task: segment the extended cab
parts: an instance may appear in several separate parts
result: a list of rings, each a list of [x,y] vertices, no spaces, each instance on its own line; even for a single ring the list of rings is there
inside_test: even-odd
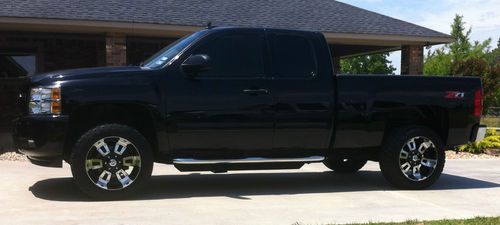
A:
[[[181,171],[203,171],[224,172],[230,170],[299,168],[306,163],[321,162],[337,173],[355,173],[369,160],[379,162],[383,174],[390,183],[404,189],[421,189],[433,184],[442,172],[445,160],[444,149],[474,141],[485,131],[480,124],[482,105],[482,87],[479,78],[467,77],[345,75],[336,75],[333,69],[329,47],[321,33],[289,30],[246,28],[210,28],[191,34],[166,47],[139,66],[75,69],[31,76],[19,100],[25,114],[17,120],[13,136],[18,149],[37,165],[48,166],[62,166],[63,159],[70,164],[75,181],[82,191],[95,198],[115,199],[127,196],[145,184],[151,174],[154,162],[172,164]]]

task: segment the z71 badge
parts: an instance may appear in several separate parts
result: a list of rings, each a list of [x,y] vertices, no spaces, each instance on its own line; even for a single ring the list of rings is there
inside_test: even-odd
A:
[[[445,98],[450,99],[463,99],[465,95],[465,93],[464,92],[452,91],[446,91],[445,94],[446,92]]]

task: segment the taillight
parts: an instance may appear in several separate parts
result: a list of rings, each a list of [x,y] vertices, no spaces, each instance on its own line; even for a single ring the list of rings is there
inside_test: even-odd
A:
[[[481,117],[483,105],[483,95],[481,90],[479,89],[474,92],[474,111],[473,115],[479,117]]]

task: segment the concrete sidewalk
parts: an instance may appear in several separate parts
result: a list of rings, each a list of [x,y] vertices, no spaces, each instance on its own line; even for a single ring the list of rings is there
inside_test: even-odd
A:
[[[308,165],[299,170],[255,171],[232,172],[225,174],[199,173],[180,173],[171,166],[163,165],[156,165],[150,186],[133,200],[109,202],[92,202],[80,193],[72,181],[68,164],[62,169],[44,168],[21,162],[12,162],[0,161],[0,200],[2,207],[0,211],[0,224],[60,224],[177,224],[181,225],[196,224],[276,224],[292,224],[296,222],[307,224],[345,223],[378,221],[401,221],[409,219],[429,220],[447,218],[464,218],[478,216],[500,216],[500,160],[448,160],[444,174],[437,183],[428,190],[418,191],[402,191],[393,189],[383,178],[376,163],[369,163],[360,173],[353,175],[339,175],[329,171],[321,164]]]

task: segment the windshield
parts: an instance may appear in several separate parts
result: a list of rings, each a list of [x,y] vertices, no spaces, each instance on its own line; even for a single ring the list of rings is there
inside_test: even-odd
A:
[[[206,32],[200,31],[184,37],[172,43],[155,54],[145,61],[142,66],[148,69],[155,69],[163,67],[167,63],[181,51],[191,43],[196,40]]]

